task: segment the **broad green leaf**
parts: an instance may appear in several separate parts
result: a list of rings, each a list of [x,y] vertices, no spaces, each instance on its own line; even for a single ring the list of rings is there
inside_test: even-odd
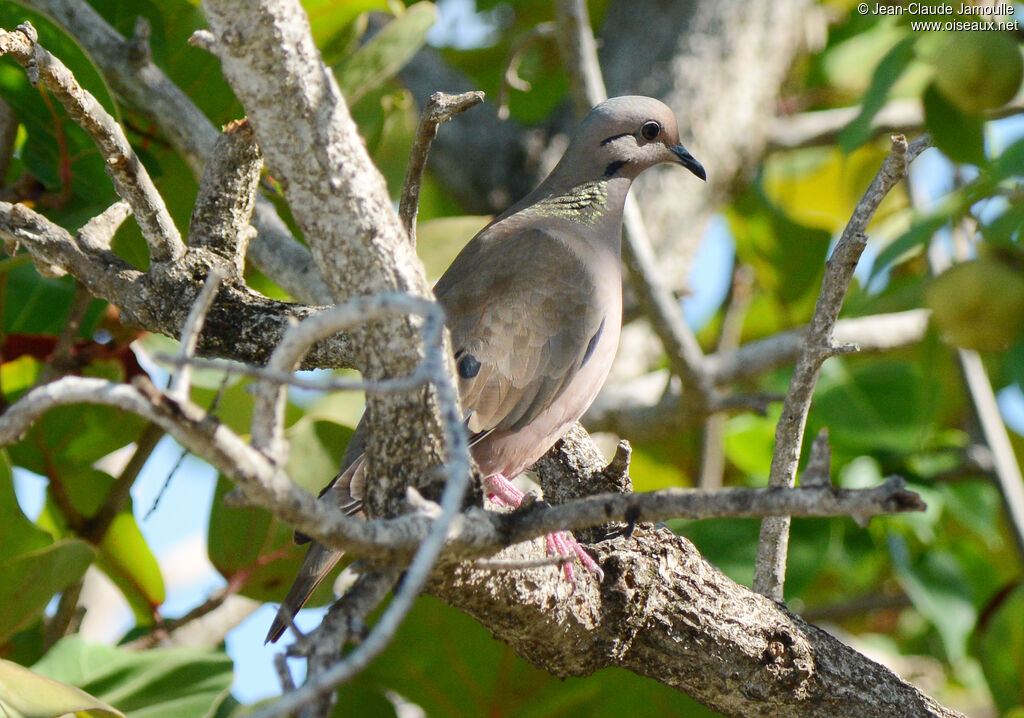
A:
[[[806,228],[817,228],[831,235],[845,227],[858,203],[887,155],[889,148],[880,143],[867,143],[846,155],[837,147],[810,148],[774,153],[765,160],[762,176],[765,197],[790,221]],[[876,227],[891,215],[908,204],[903,192],[890,192],[882,202],[869,226]]]
[[[74,283],[70,278],[42,279],[33,266],[19,266],[7,274],[3,295],[3,328],[5,333],[40,334],[58,334],[66,321],[66,310],[74,293]]]
[[[961,570],[952,554],[942,550],[930,550],[917,560],[910,558],[903,538],[891,533],[890,538],[890,550],[900,584],[918,610],[933,624],[942,640],[947,659],[954,665],[966,655],[967,640],[977,619],[977,612],[969,597],[969,590]]]
[[[829,232],[796,222],[786,212],[785,206],[791,208],[796,205],[788,201],[782,207],[755,190],[735,202],[726,214],[736,243],[737,258],[755,268],[759,286],[769,290],[784,302],[790,303],[797,302],[819,284],[830,239]],[[782,195],[786,192],[780,183],[776,183],[776,188]],[[766,187],[771,182],[766,178]]]
[[[12,403],[21,393],[31,388],[35,383],[43,366],[42,362],[30,355],[24,355],[14,360],[0,364],[0,386],[3,390],[3,397],[8,403]]]
[[[287,471],[294,481],[311,493],[317,494],[338,471],[342,454],[353,433],[353,429],[348,426],[330,421],[317,421],[306,417],[300,421],[287,432],[290,449]]]
[[[0,575],[4,576],[0,584],[0,606],[5,607],[0,613],[0,644],[5,643],[15,633],[29,626],[38,619],[53,596],[81,578],[93,559],[93,551],[85,542],[75,539],[66,539],[35,550],[11,557],[5,555],[0,561]]]
[[[824,366],[811,410],[814,426],[828,426],[832,445],[854,455],[862,452],[888,450],[900,453],[910,453],[928,444],[934,433],[933,413],[941,392],[912,363],[889,360],[845,362],[834,358]]]
[[[1018,706],[1024,712],[1024,586],[1018,579],[1016,587],[1005,591],[990,608],[978,635],[978,652],[988,685],[998,708],[1002,713]]]
[[[130,651],[88,642],[75,635],[58,642],[44,658],[33,666],[33,670],[41,675],[73,685],[118,708],[129,718],[210,718],[228,694],[233,678],[232,661],[222,652],[190,648],[155,649],[144,651]]]
[[[99,547],[97,564],[112,580],[128,600],[139,623],[148,623],[152,621],[155,608],[164,602],[167,594],[159,564],[149,547],[131,511],[123,511],[114,518]]]
[[[280,601],[296,576],[308,547],[295,544],[291,527],[276,520],[266,510],[253,507],[228,508],[224,506],[223,497],[234,485],[220,476],[211,510],[208,528],[208,550],[211,563],[228,580],[241,583],[240,594],[262,601]],[[321,605],[332,599],[332,579],[327,579],[314,593],[308,605]],[[324,476],[324,484],[334,474]]]
[[[824,51],[819,61],[824,82],[835,91],[844,92],[859,96],[868,91],[874,78],[873,71],[891,49],[906,37],[907,31],[885,18],[868,27],[864,27],[833,44]]]
[[[967,163],[981,166],[985,164],[983,121],[977,117],[964,114],[937,91],[933,85],[925,91],[923,98],[926,126],[932,135],[935,145],[954,162]]]
[[[15,493],[11,466],[5,453],[0,451],[0,557],[13,557],[43,548],[53,543],[53,535],[38,527],[23,514]]]
[[[871,131],[871,121],[887,100],[891,87],[895,84],[914,57],[915,37],[907,36],[895,44],[885,55],[877,65],[869,87],[862,99],[860,112],[856,118],[842,130],[839,136],[839,145],[844,152],[849,153],[869,139]]]
[[[28,432],[25,440],[8,447],[13,462],[41,475],[48,475],[56,466],[61,470],[71,470],[90,466],[103,457],[135,440],[145,423],[139,416],[111,407],[95,405],[76,405],[59,407],[45,414]]]
[[[119,588],[132,608],[138,622],[148,624],[153,620],[154,609],[165,600],[165,588],[160,568],[136,522],[130,503],[114,518],[97,549],[97,565]],[[87,521],[94,516],[106,499],[115,482],[112,476],[92,468],[64,471],[59,478],[60,490],[78,514]],[[58,536],[73,536],[61,512],[51,497],[47,502],[38,522]]]
[[[355,104],[372,89],[380,85],[399,71],[422,46],[426,33],[436,20],[436,9],[431,2],[420,2],[410,7],[390,22],[377,34],[339,64],[336,70],[339,85],[349,104]]]
[[[0,658],[0,713],[9,718],[60,718],[69,714],[79,718],[124,718],[124,714],[76,687],[41,676],[22,666]]]
[[[762,417],[751,414],[742,414],[731,418],[726,422],[725,441],[725,454],[727,459],[745,476],[760,485],[764,485],[769,475],[773,451],[777,418]]]

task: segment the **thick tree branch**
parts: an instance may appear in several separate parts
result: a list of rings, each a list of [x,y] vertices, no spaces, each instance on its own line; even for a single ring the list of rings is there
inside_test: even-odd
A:
[[[768,151],[835,144],[841,131],[860,115],[860,106],[851,106],[775,117],[769,125]],[[875,115],[871,124],[871,135],[876,138],[888,135],[910,133],[924,129],[924,113],[919,99],[898,99],[885,104]],[[984,113],[985,118],[991,120],[1024,113],[1024,96],[1019,96],[1002,107]]]
[[[600,586],[587,581],[570,592],[555,582],[535,579],[525,588],[517,573],[489,572],[464,564],[436,575],[430,591],[474,616],[527,660],[556,675],[585,675],[609,665],[625,668],[683,691],[714,709],[733,716],[899,716],[956,716],[890,672],[829,635],[794,616],[783,607],[733,582],[704,560],[687,540],[640,523],[629,537],[622,535],[592,546],[607,574]],[[574,479],[582,483],[606,471],[596,452],[583,447],[581,454],[564,442],[558,453],[573,454],[553,461],[583,472]],[[526,555],[518,546],[501,553],[502,558]]]
[[[56,267],[76,277],[95,296],[103,298],[119,307],[125,322],[174,337],[179,336],[192,303],[199,291],[210,267],[224,263],[223,258],[203,248],[191,249],[177,261],[144,273],[132,267],[110,251],[76,242],[70,233],[23,205],[0,202],[0,236],[10,248],[21,244],[30,252],[35,262]],[[238,282],[224,285],[210,313],[198,349],[200,353],[264,365],[273,348],[293,320],[308,317],[320,308],[286,303],[266,298]],[[308,356],[304,367],[349,367],[355,362],[351,338],[346,335],[337,335],[316,345]]]
[[[308,18],[297,0],[205,0],[204,7],[226,78],[245,107],[269,167],[285,188],[285,197],[335,298],[402,291],[418,296],[431,296],[422,268],[393,208],[383,178],[370,159],[332,72],[324,66],[312,38]],[[372,516],[396,512],[412,476],[423,477],[426,466],[438,464],[443,451],[436,401],[430,389],[414,392],[371,395],[366,413],[371,435],[366,448],[371,474],[379,478],[368,487],[365,505]],[[418,331],[411,320],[403,317],[367,325],[355,334],[356,366],[371,380],[411,371],[420,360]]]

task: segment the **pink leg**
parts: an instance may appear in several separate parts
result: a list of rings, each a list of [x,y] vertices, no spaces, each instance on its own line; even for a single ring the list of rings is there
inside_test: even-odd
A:
[[[549,534],[545,537],[547,552],[552,555],[567,556],[575,555],[585,567],[601,581],[604,576],[603,571],[597,563],[569,532],[560,531],[555,533]],[[521,505],[525,495],[507,480],[501,473],[486,477],[483,482],[485,490],[490,498],[500,505],[506,505],[515,508]],[[565,579],[573,583],[574,577],[572,563],[567,563],[562,566]]]

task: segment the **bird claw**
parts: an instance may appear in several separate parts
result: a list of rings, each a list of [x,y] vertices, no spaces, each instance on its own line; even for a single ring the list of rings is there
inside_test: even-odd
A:
[[[594,559],[575,538],[570,532],[560,531],[545,535],[545,544],[549,555],[577,558],[590,573],[594,574],[599,582],[603,581],[604,575],[603,571]],[[526,496],[501,474],[495,474],[484,478],[484,488],[490,498],[497,504],[518,508]],[[563,575],[568,582],[575,584],[573,562],[568,560],[562,565]]]

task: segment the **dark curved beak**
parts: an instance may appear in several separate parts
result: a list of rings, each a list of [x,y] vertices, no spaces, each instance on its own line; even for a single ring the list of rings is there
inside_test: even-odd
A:
[[[678,162],[696,176],[702,180],[706,181],[706,171],[699,161],[698,162],[682,144],[669,147],[669,150],[678,158]]]

